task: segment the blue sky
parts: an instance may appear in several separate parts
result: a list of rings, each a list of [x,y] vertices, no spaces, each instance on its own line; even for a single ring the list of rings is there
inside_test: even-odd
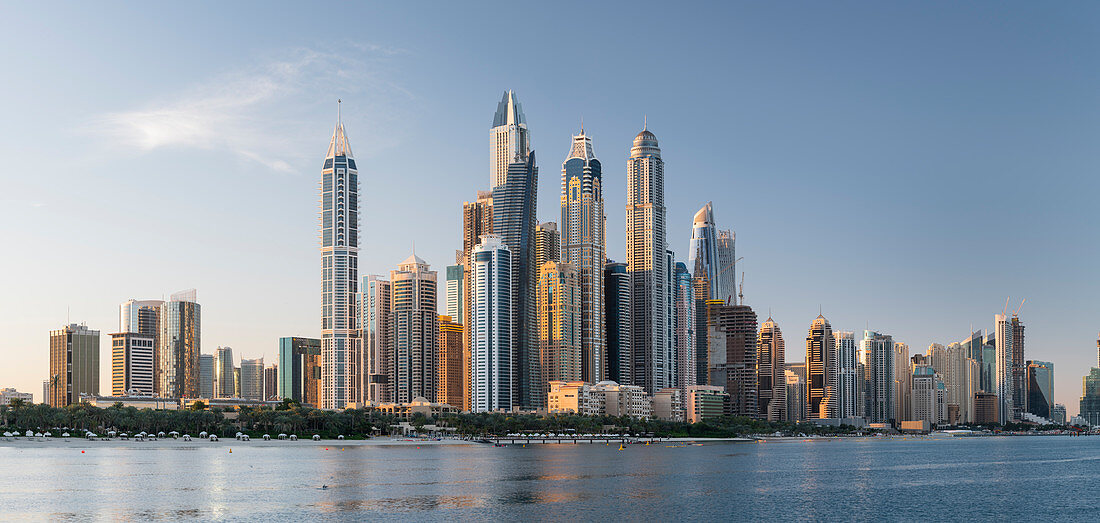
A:
[[[1100,106],[1097,5],[1088,3],[703,3],[570,3],[380,4],[240,2],[171,4],[5,3],[0,13],[0,246],[0,384],[40,394],[48,363],[48,331],[70,319],[103,331],[101,390],[109,391],[109,333],[117,329],[117,304],[129,298],[154,298],[195,286],[203,309],[203,352],[228,344],[241,356],[273,359],[279,335],[318,335],[317,179],[341,97],[346,128],[361,169],[364,228],[360,267],[386,274],[413,249],[441,271],[460,244],[460,205],[488,185],[488,126],[503,89],[515,89],[524,105],[540,169],[539,219],[557,220],[560,165],[582,118],[604,167],[609,256],[624,258],[625,159],[645,114],[666,158],[669,243],[685,260],[692,214],[711,199],[720,226],[735,229],[747,302],[786,331],[788,361],[802,361],[805,333],[820,305],[835,329],[885,331],[922,353],[930,342],[949,343],[990,325],[1009,295],[1027,327],[1027,358],[1055,362],[1056,400],[1076,413],[1082,375],[1096,362],[1099,235],[1094,225]]]

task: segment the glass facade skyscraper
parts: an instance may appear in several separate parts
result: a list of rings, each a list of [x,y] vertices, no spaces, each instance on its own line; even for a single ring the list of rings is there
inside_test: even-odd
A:
[[[161,331],[158,341],[157,361],[158,369],[159,394],[164,397],[173,398],[192,398],[199,397],[200,342],[201,330],[200,316],[201,308],[197,302],[194,289],[174,293],[162,306],[160,315]]]
[[[536,195],[538,172],[534,153],[531,149],[525,117],[514,93],[509,90],[498,107],[491,130],[490,165],[493,181],[492,206],[492,230],[509,249],[513,260],[511,265],[512,291],[513,404],[518,407],[532,408],[541,403],[542,398],[538,375],[537,322],[535,300],[537,273],[535,262]]]

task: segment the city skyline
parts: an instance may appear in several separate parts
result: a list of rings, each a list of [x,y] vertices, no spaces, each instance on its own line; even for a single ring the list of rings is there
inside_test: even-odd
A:
[[[696,130],[691,125],[711,114],[688,106],[677,89],[657,98],[625,93],[619,84],[595,87],[583,97],[511,72],[502,74],[471,58],[472,69],[487,74],[469,89],[430,90],[415,83],[439,41],[416,43],[382,31],[393,43],[360,44],[348,55],[330,51],[323,58],[295,56],[299,46],[317,46],[318,38],[247,49],[208,65],[185,64],[173,78],[128,89],[133,101],[104,96],[32,103],[20,87],[6,87],[0,105],[29,136],[39,127],[16,102],[36,106],[42,118],[77,130],[107,120],[123,126],[120,143],[146,139],[130,151],[116,151],[86,133],[65,131],[60,138],[77,152],[59,182],[88,192],[89,203],[47,192],[21,158],[37,149],[12,133],[0,150],[11,154],[3,175],[5,218],[9,223],[35,222],[20,231],[7,230],[2,241],[29,256],[3,262],[9,278],[0,327],[13,334],[0,348],[13,364],[0,372],[0,385],[34,392],[46,373],[46,332],[73,321],[108,334],[116,323],[119,302],[163,295],[169,289],[195,287],[202,295],[204,354],[219,346],[233,346],[239,356],[274,361],[280,336],[320,337],[314,242],[317,164],[338,96],[345,99],[344,119],[356,140],[365,195],[362,235],[374,252],[361,256],[360,274],[384,273],[407,255],[414,239],[421,255],[435,267],[448,266],[459,243],[461,203],[485,186],[485,116],[503,88],[518,92],[548,173],[539,183],[539,222],[556,219],[558,191],[554,168],[582,116],[606,166],[607,256],[625,262],[622,209],[629,142],[646,114],[667,161],[668,248],[685,261],[693,212],[712,199],[721,225],[741,235],[739,268],[746,272],[746,303],[796,331],[812,319],[820,303],[836,330],[879,330],[921,354],[929,343],[949,344],[965,339],[972,330],[994,330],[990,319],[1006,296],[1029,299],[1020,316],[1028,325],[1027,359],[1054,362],[1057,368],[1055,400],[1076,413],[1081,380],[1092,364],[1097,323],[1089,302],[1098,284],[1082,264],[1096,258],[1096,232],[1061,225],[1090,219],[1084,199],[1097,182],[1067,175],[1077,168],[1046,139],[1032,141],[1033,154],[1006,148],[1024,137],[992,131],[998,120],[985,111],[1014,108],[1016,99],[996,99],[955,115],[936,113],[939,124],[916,116],[960,96],[972,104],[979,89],[950,90],[970,77],[953,70],[965,62],[944,57],[938,66],[899,39],[902,62],[938,72],[957,83],[924,82],[908,90],[892,83],[909,77],[894,70],[879,84],[845,93],[827,84],[820,98],[792,88],[795,72],[783,68],[764,80],[734,84],[751,99],[769,85],[796,96],[792,106],[811,110],[787,136],[763,124],[769,111],[754,111],[747,101],[698,93],[734,109],[715,108],[722,127]],[[286,97],[296,109],[266,115],[277,130],[303,126],[278,141],[287,152],[253,147],[262,134],[224,148],[207,144],[227,136],[215,133],[180,140],[171,129],[151,128],[153,114],[169,118],[208,106],[184,103],[223,93],[203,90],[235,68],[253,68],[273,83],[288,79],[270,71],[295,60],[306,69],[344,60],[377,61],[393,76],[387,96],[428,100],[424,111],[442,111],[442,100],[459,101],[437,128],[414,140],[426,127],[424,114],[379,115],[387,99],[348,88],[303,87]],[[113,194],[153,198],[147,223],[125,222],[168,259],[137,268],[105,246],[127,238],[110,223],[123,217],[108,207]],[[397,187],[417,175],[439,184],[422,207],[442,209],[389,230],[386,214],[413,201]],[[870,158],[821,135],[834,109],[851,108],[848,137],[869,139],[871,129],[895,131],[897,140],[869,140]],[[28,255],[68,228],[90,229],[79,242],[92,256],[43,261]],[[1008,112],[1014,125],[1038,120],[1043,131],[1079,144],[1096,136],[1070,124],[1082,115],[1056,112],[1065,129],[1022,110]],[[932,141],[943,164],[922,157],[936,194],[903,181],[919,172],[898,166],[912,149],[928,149],[922,140]],[[881,97],[894,92],[916,108],[900,121],[921,124],[914,129],[871,116],[875,110],[898,110]],[[825,193],[836,205],[815,206],[816,215],[793,212],[794,207],[821,203],[821,192],[804,193],[799,184],[827,173],[833,186]],[[251,109],[248,95],[261,96],[263,84],[231,83],[240,101],[225,101],[230,117]],[[1030,248],[1014,258],[993,260],[981,247],[1001,241],[1025,242]],[[1017,39],[1002,54],[947,30],[953,44],[1002,59],[1023,49]],[[769,156],[792,143],[819,163],[814,168]],[[132,185],[153,165],[164,175],[186,180],[172,196],[169,182],[151,180],[148,188]],[[993,186],[993,176],[1021,177],[1030,170],[1045,180],[1024,188]],[[752,201],[773,185],[784,191],[786,214]],[[157,209],[173,212],[192,209],[200,215],[189,229],[169,224]],[[446,157],[411,158],[400,139],[430,144]],[[101,390],[109,373],[110,336],[101,336]],[[881,262],[866,262],[861,249],[873,243],[892,253]],[[1066,61],[1041,70],[1086,84],[1088,73],[1061,71]],[[232,205],[267,180],[274,182],[257,190],[274,201]],[[772,125],[791,122],[779,96],[764,99],[779,118]],[[241,261],[259,255],[273,263],[243,275]],[[889,212],[849,211],[871,200],[889,201]],[[53,283],[50,272],[84,281],[82,286]],[[1000,151],[1016,163],[971,159]],[[875,8],[869,16],[881,20],[902,9]],[[790,59],[802,48],[794,45],[772,50]],[[252,238],[239,239],[243,227],[265,229]],[[969,134],[941,128],[970,121]],[[767,43],[765,35],[749,31],[746,42]],[[9,70],[32,72],[27,65],[8,59]],[[806,78],[827,81],[831,77],[811,69]],[[950,139],[968,142],[974,150],[951,146]],[[960,158],[968,169],[943,169]],[[1038,169],[1057,159],[1055,174]],[[835,13],[821,23],[844,24]],[[677,46],[665,37],[657,38],[673,52]],[[934,23],[921,17],[906,28]],[[1014,13],[1011,22],[1023,25],[1024,14]],[[625,51],[614,45],[601,58]],[[753,11],[744,18],[779,15]],[[274,86],[280,93],[298,78]],[[918,90],[939,87],[924,99]],[[879,58],[865,52],[864,66]],[[75,175],[98,178],[93,186]],[[601,103],[613,95],[627,102]]]

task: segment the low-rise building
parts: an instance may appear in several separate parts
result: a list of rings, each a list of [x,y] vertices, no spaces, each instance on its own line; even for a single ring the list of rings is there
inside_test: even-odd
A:
[[[549,382],[549,390],[547,400],[547,412],[552,414],[557,413],[574,413],[584,415],[591,415],[593,411],[591,400],[590,386],[585,381],[564,381],[554,380]]]
[[[382,403],[376,405],[368,401],[364,406],[368,408],[373,408],[383,413],[405,420],[411,419],[415,414],[419,413],[432,418],[445,414],[458,413],[460,409],[445,403],[430,402],[425,397],[415,397],[412,402],[404,403]]]
[[[653,395],[653,417],[661,420],[679,422],[683,422],[684,418],[683,397],[679,388],[664,388]]]
[[[168,410],[179,410],[181,400],[174,398],[169,398],[152,396],[134,395],[114,395],[110,396],[83,396],[81,401],[85,401],[92,406],[100,408],[107,408],[119,404],[123,407],[133,407],[139,409]]]
[[[693,423],[722,416],[727,413],[729,402],[729,394],[724,391],[723,387],[706,385],[694,385],[687,388],[686,416],[689,423]]]
[[[651,417],[653,412],[652,398],[647,394],[641,386],[631,385],[621,385],[612,381],[603,381],[591,387],[592,402],[601,415],[617,417],[624,416],[635,418],[647,419]]]
[[[0,405],[9,405],[12,400],[19,399],[28,404],[33,403],[33,393],[28,393],[20,392],[13,388],[4,388],[0,390]]]

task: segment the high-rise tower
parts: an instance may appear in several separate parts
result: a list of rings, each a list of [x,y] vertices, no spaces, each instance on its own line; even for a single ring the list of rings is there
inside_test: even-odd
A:
[[[645,127],[634,139],[627,165],[626,246],[628,271],[631,276],[633,359],[633,384],[642,386],[650,395],[669,385],[666,380],[668,363],[665,358],[669,342],[667,338],[668,327],[667,306],[669,299],[666,232],[666,211],[664,203],[664,165],[656,136]]]
[[[513,407],[533,407],[541,401],[541,387],[538,383],[537,322],[535,300],[537,273],[535,262],[536,193],[538,172],[534,153],[531,149],[525,119],[514,93],[508,91],[498,106],[491,131],[491,175],[493,179],[492,230],[508,248],[513,258],[512,268],[513,374]]]
[[[626,264],[608,260],[605,264],[605,300],[606,356],[608,379],[623,385],[634,385],[632,374],[632,352],[631,278]]]
[[[479,244],[472,249],[470,259],[470,322],[468,326],[471,338],[469,411],[484,412],[499,410],[511,410],[513,396],[513,359],[512,284],[514,280],[511,273],[513,257],[508,248],[497,235],[485,235]]]
[[[437,307],[437,273],[430,270],[428,262],[412,254],[390,273],[391,311],[390,337],[392,362],[387,365],[390,373],[388,379],[392,402],[409,403],[419,397],[436,402],[437,363],[439,334]]]
[[[1024,340],[1024,325],[1019,319],[1018,315],[1014,313],[1010,320],[1010,327],[1012,331],[1011,358],[1012,367],[1013,395],[1013,419],[1019,419],[1022,413],[1028,411],[1027,402],[1028,383],[1027,378],[1028,366],[1025,359]]]
[[[1013,387],[1012,368],[1013,330],[1012,325],[1005,314],[996,314],[994,319],[995,325],[995,358],[996,362],[995,379],[995,391],[998,398],[999,416],[999,423],[1003,424],[1013,419]]]
[[[782,421],[786,419],[785,343],[779,327],[770,316],[761,326],[757,346],[758,390],[758,405],[760,417],[772,421]]]
[[[691,239],[688,254],[688,267],[695,278],[706,278],[709,294],[700,299],[724,299],[724,297],[719,297],[718,284],[719,265],[718,261],[717,238],[712,203],[708,201],[694,216]]]
[[[490,186],[494,189],[507,181],[509,166],[519,159],[526,159],[531,151],[528,130],[522,107],[513,91],[509,90],[505,92],[494,115],[494,119],[490,132]]]
[[[359,401],[358,367],[361,360],[359,336],[354,304],[357,291],[358,215],[358,188],[357,167],[341,120],[338,118],[323,166],[319,190],[321,198],[320,217],[321,284],[322,394],[321,403],[323,408],[343,409],[348,402]]]
[[[172,294],[169,301],[162,304],[160,316],[161,331],[157,339],[158,345],[156,359],[158,367],[157,371],[158,392],[161,396],[171,398],[194,398],[199,396],[199,358],[201,351],[201,311],[194,288]]]
[[[806,397],[808,403],[807,414],[809,418],[836,418],[836,408],[837,358],[835,341],[831,327],[827,319],[820,315],[811,324],[806,340],[806,354],[808,389]]]
[[[535,248],[536,252],[535,257],[536,268],[539,268],[548,261],[561,262],[561,235],[555,222],[545,222],[536,226]]]
[[[579,276],[581,305],[580,313],[581,329],[581,380],[594,383],[606,378],[603,282],[603,270],[605,261],[604,204],[602,193],[602,165],[594,155],[591,140],[582,129],[579,135],[574,136],[569,154],[562,167],[561,198],[561,260],[575,267]]]

